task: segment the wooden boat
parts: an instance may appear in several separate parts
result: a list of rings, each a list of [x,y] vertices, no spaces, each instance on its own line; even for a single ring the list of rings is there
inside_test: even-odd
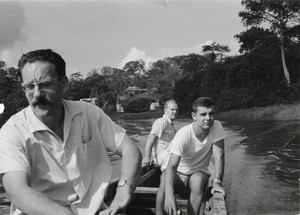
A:
[[[140,179],[132,200],[130,204],[129,204],[125,213],[127,215],[151,215],[155,214],[155,201],[160,181],[160,177],[161,173],[159,168],[153,165],[151,165],[142,167],[142,175]],[[207,215],[227,215],[224,198],[223,194],[216,192],[212,195],[210,191],[212,182],[210,183],[205,201],[201,207],[202,214]],[[117,186],[118,180],[114,179],[109,188],[105,201],[109,205],[113,198],[115,194]],[[180,198],[179,196],[176,196],[177,205],[182,215],[187,215],[187,199]],[[8,206],[11,203],[7,202],[2,202],[2,198],[0,205],[4,204]],[[124,214],[123,212],[118,214]]]
[[[142,175],[134,194],[133,198],[130,204],[129,204],[125,213],[127,215],[151,215],[155,214],[155,201],[160,181],[160,175],[161,173],[159,168],[152,165],[142,167]],[[225,200],[223,194],[218,192],[211,194],[212,180],[210,180],[205,201],[201,206],[201,210],[203,215],[227,215],[225,204]],[[187,199],[184,199],[176,195],[176,200],[179,211],[180,210],[182,215],[187,215]],[[117,181],[111,183],[109,196],[113,195],[116,189]]]

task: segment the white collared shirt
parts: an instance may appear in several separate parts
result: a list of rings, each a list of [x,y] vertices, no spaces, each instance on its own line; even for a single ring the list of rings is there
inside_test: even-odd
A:
[[[36,117],[30,106],[24,109],[10,118],[0,130],[0,175],[12,171],[23,171],[30,174],[32,188],[47,195],[47,196],[63,205],[69,205],[77,214],[89,214],[91,210],[98,209],[103,203],[104,194],[111,178],[112,170],[112,166],[107,154],[107,151],[114,153],[123,141],[126,131],[117,125],[99,108],[94,105],[84,102],[67,101],[63,99],[63,104],[65,109],[64,128],[64,138],[62,140],[42,122]]]
[[[176,129],[174,127],[172,120],[165,114],[164,113],[163,117],[156,119],[153,124],[151,129],[150,134],[156,135],[158,138],[158,139],[157,143],[155,143],[152,149],[153,156],[154,156],[163,150],[166,150],[169,144],[172,140],[174,137],[176,133]]]

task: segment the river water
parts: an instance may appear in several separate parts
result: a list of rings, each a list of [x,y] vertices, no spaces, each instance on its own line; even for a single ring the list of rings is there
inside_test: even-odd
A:
[[[300,168],[300,120],[268,121],[265,120],[252,122],[232,121],[222,122],[227,136],[225,140],[225,157],[226,163],[225,165],[224,186],[226,190],[226,205],[229,215],[260,215],[264,214],[275,215],[290,215],[300,214],[300,194],[299,190]],[[133,138],[140,148],[143,154],[147,136],[150,131],[152,123],[154,119],[150,120],[119,120],[116,122],[126,129],[129,135]],[[0,215],[4,215],[8,214],[8,208],[7,199],[0,187]],[[178,129],[192,121],[176,121],[175,125]]]

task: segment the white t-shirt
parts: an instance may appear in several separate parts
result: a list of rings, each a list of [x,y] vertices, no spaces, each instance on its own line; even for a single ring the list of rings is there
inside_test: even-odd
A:
[[[205,139],[201,143],[195,135],[193,128],[193,123],[183,127],[177,132],[174,138],[170,144],[168,150],[172,153],[181,157],[181,159],[177,171],[183,174],[190,175],[196,172],[200,171],[204,171],[210,174],[208,170],[209,163],[211,159],[212,153],[212,147],[213,143],[223,139],[226,137],[224,130],[220,122],[215,119],[214,123]],[[165,166],[163,169],[167,168]]]

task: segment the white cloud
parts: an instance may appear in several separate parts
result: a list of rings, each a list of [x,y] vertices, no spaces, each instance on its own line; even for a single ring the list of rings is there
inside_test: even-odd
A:
[[[166,57],[172,57],[182,55],[187,55],[192,53],[201,54],[202,46],[203,45],[207,43],[202,43],[202,44],[194,46],[189,47],[177,48],[165,49],[161,49],[158,53],[155,58],[158,59],[164,59]]]
[[[11,50],[5,49],[4,49],[0,51],[0,60],[1,60],[5,62],[7,67],[13,67],[17,65],[13,65],[12,55],[10,51]]]
[[[154,58],[147,56],[145,52],[135,47],[131,47],[130,51],[129,51],[118,66],[119,68],[123,68],[124,65],[130,61],[140,60],[140,59],[144,60],[146,68],[147,66],[148,68],[149,63],[154,62],[155,60]]]
[[[215,41],[211,40],[207,40],[203,42],[203,43],[195,45],[196,46],[177,48],[170,48],[168,49],[164,48],[159,51],[155,56],[147,56],[145,52],[140,50],[135,47],[132,47],[131,49],[122,60],[118,67],[121,68],[128,62],[130,61],[137,60],[141,59],[145,61],[146,67],[148,66],[150,62],[155,62],[155,61],[163,59],[167,57],[172,57],[182,55],[187,55],[193,53],[202,55],[202,46],[206,45],[210,45]],[[229,55],[234,55],[238,53],[239,45],[237,41],[236,40],[232,40],[227,43],[222,45],[228,45],[231,50],[231,52],[227,54]]]

